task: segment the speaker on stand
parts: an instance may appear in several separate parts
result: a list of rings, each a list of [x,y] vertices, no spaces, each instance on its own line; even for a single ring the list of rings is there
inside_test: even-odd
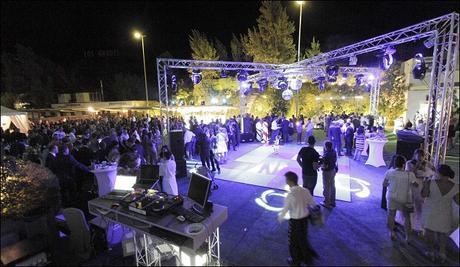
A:
[[[176,164],[176,176],[177,178],[186,177],[187,175],[187,167],[185,157],[185,153],[184,134],[182,130],[173,130],[171,131],[170,132],[170,149],[172,153],[174,156]]]

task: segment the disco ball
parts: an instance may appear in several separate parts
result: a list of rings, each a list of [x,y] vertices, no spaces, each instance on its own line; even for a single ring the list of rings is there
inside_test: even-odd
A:
[[[293,91],[289,89],[287,89],[283,91],[282,94],[282,98],[287,101],[291,99],[293,96]]]
[[[289,86],[292,90],[296,91],[300,89],[301,89],[302,85],[302,81],[299,79],[293,79],[295,80],[290,80]]]

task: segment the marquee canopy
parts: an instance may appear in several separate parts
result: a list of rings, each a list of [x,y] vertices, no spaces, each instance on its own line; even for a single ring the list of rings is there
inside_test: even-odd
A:
[[[20,132],[25,133],[27,134],[30,128],[29,127],[29,123],[28,119],[27,114],[26,112],[22,112],[1,106],[1,126],[3,130],[5,130],[9,128],[11,123],[13,123],[16,127],[20,129]]]

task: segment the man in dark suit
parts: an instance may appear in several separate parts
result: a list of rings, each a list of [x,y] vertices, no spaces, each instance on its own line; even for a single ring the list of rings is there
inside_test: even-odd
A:
[[[283,140],[286,145],[289,141],[289,122],[283,115],[281,124],[283,139]]]
[[[202,133],[201,131],[197,137],[197,143],[201,161],[203,166],[209,169],[211,169],[210,158],[210,149],[211,151],[210,145],[210,141],[206,133],[203,131]]]
[[[55,144],[51,144],[49,147],[49,152],[45,160],[45,167],[46,167],[52,171],[54,173],[56,173],[56,162],[57,158],[58,148]]]
[[[341,149],[342,145],[341,138],[341,130],[340,126],[337,122],[333,122],[329,130],[329,134],[328,136],[331,141],[333,144],[334,149],[337,153],[338,156],[342,156]]]
[[[57,156],[56,164],[57,168],[56,169],[55,174],[58,178],[60,184],[62,201],[64,207],[74,206],[76,205],[77,195],[76,180],[81,178],[76,176],[76,169],[84,173],[89,174],[90,170],[84,165],[76,160],[70,153],[68,146],[64,144],[59,147],[59,153]]]

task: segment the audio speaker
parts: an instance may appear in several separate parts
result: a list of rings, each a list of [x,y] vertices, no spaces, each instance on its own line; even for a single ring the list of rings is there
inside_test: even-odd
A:
[[[180,178],[187,177],[187,167],[186,160],[181,159],[177,159],[175,160],[176,164],[176,178]]]
[[[250,133],[242,133],[240,136],[241,143],[253,142],[254,140],[254,134]]]
[[[174,130],[170,131],[170,149],[176,160],[183,160],[185,155],[184,135],[182,130]]]

